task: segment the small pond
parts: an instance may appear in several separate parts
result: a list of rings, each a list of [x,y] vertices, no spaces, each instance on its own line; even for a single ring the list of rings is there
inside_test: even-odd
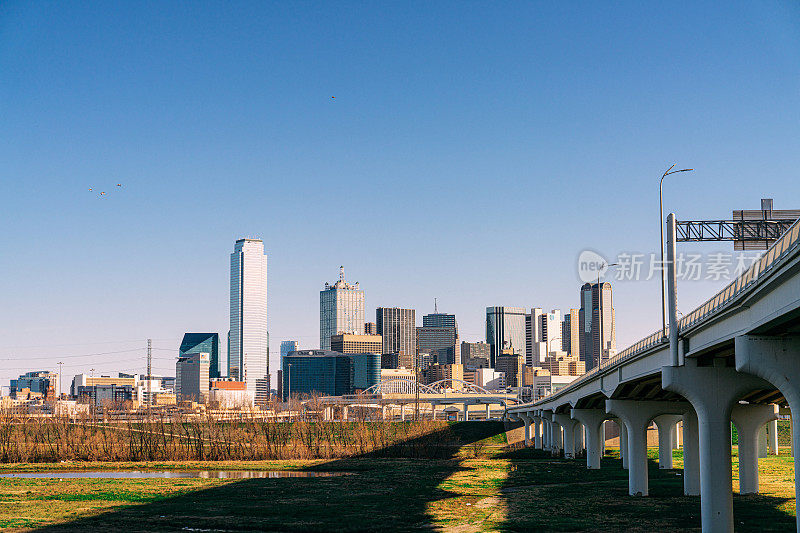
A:
[[[344,472],[285,471],[287,470],[257,471],[235,470],[207,470],[203,471],[66,471],[59,472],[51,471],[6,473],[0,474],[0,478],[58,478],[62,479],[89,478],[162,478],[168,479],[177,478],[237,479],[305,477],[327,477],[343,475]]]

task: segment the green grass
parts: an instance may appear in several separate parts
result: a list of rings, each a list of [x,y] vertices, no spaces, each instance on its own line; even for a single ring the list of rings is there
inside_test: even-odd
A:
[[[533,449],[507,450],[487,446],[478,458],[468,444],[445,459],[417,459],[373,457],[325,461],[280,461],[192,463],[126,463],[112,465],[124,469],[233,469],[266,470],[283,468],[350,472],[347,476],[332,477],[229,480],[184,478],[178,479],[0,479],[0,528],[11,530],[80,531],[130,530],[135,531],[174,531],[185,527],[222,530],[341,531],[402,531],[431,529],[457,532],[480,531],[622,531],[696,531],[699,527],[699,497],[683,497],[681,470],[659,470],[655,461],[650,464],[650,497],[636,498],[627,495],[627,471],[622,469],[616,450],[611,449],[599,470],[585,470],[585,461],[556,459]],[[735,527],[740,531],[793,531],[795,510],[792,460],[786,455],[762,459],[759,463],[762,495],[734,496]],[[65,464],[10,465],[4,470],[65,469]],[[495,444],[500,439],[474,432],[471,437]],[[90,469],[109,468],[107,462],[82,465]],[[675,467],[683,465],[681,452],[674,452]],[[649,455],[654,460],[658,452],[651,448]]]

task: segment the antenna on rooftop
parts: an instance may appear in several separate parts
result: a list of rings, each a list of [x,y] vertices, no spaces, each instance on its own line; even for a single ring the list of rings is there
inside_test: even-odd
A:
[[[435,309],[434,314],[438,314],[438,300],[435,296],[434,300],[435,302]]]
[[[342,281],[344,281],[344,267],[342,266],[340,266],[339,280]]]

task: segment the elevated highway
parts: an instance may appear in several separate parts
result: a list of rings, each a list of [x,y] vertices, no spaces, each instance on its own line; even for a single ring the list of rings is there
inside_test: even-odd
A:
[[[535,402],[509,407],[507,415],[525,422],[526,442],[571,458],[585,445],[587,468],[599,468],[602,449],[601,429],[605,419],[619,422],[622,459],[629,472],[629,494],[636,496],[648,495],[646,444],[646,429],[654,420],[659,430],[660,465],[671,467],[671,448],[676,422],[682,419],[684,446],[684,492],[688,495],[700,495],[702,531],[733,531],[731,444],[731,422],[736,426],[739,437],[740,493],[758,492],[758,436],[765,424],[771,426],[771,441],[776,440],[775,421],[781,411],[790,413],[793,429],[800,418],[800,226],[796,221],[753,266],[718,293],[679,321],[673,310],[666,338],[661,330],[649,335],[562,389]],[[667,243],[674,258],[675,228],[671,214],[671,242]],[[800,450],[800,431],[792,431],[793,450]],[[799,456],[794,454],[795,473],[800,465]]]

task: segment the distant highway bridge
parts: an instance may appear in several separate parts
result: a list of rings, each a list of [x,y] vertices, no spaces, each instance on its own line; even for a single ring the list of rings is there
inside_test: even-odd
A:
[[[732,494],[731,421],[738,429],[740,493],[758,493],[757,436],[765,424],[773,425],[780,409],[791,414],[792,427],[796,429],[800,414],[800,225],[795,221],[750,269],[679,322],[675,311],[674,270],[670,268],[670,323],[667,340],[661,330],[643,339],[560,390],[535,402],[508,407],[509,416],[524,421],[527,443],[572,457],[585,441],[587,468],[599,468],[602,449],[601,429],[605,420],[614,419],[621,425],[620,448],[629,476],[629,494],[639,496],[648,495],[646,429],[655,420],[660,435],[659,458],[662,467],[671,468],[670,438],[678,420],[682,420],[684,432],[684,493],[701,497],[701,526],[704,532],[728,532],[734,529]],[[670,214],[668,252],[675,258],[675,218]],[[800,431],[792,431],[792,449],[800,452]],[[800,465],[800,453],[794,453],[795,473]],[[776,438],[774,428],[771,437],[774,445]],[[799,478],[795,477],[796,496]]]

